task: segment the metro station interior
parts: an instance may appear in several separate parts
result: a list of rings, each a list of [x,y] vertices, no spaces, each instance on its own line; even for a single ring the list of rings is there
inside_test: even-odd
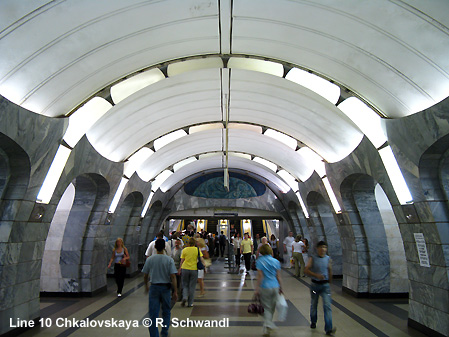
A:
[[[333,265],[333,316],[340,336],[449,336],[449,2],[408,0],[314,0],[54,0],[22,1],[2,0],[0,10],[0,336],[27,336],[110,335],[145,336],[149,330],[142,326],[128,330],[101,328],[81,329],[52,327],[24,329],[15,325],[18,320],[38,322],[40,318],[75,317],[121,317],[142,319],[148,311],[148,301],[143,295],[141,270],[145,249],[159,231],[181,231],[191,222],[208,232],[242,233],[275,235],[281,244],[290,231],[308,239],[311,247],[325,239]],[[173,317],[229,318],[232,326],[219,329],[219,336],[261,336],[261,320],[245,312],[256,282],[255,272],[248,279],[230,271],[228,258],[216,258],[205,278],[207,295],[190,310],[174,305]],[[289,302],[289,318],[279,326],[279,336],[322,336],[322,325],[315,332],[309,328],[309,278],[297,279],[287,267],[282,270]],[[131,257],[123,298],[117,300],[108,263],[116,237],[122,237]],[[215,329],[172,329],[171,336],[217,336]]]

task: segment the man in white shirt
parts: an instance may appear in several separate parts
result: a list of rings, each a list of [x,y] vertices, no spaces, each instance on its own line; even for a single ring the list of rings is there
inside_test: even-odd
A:
[[[284,253],[288,254],[287,255],[287,258],[284,257],[284,266],[287,268],[292,268],[290,261],[290,259],[292,256],[292,245],[294,241],[293,233],[294,232],[290,231],[288,237],[285,238],[283,242],[284,248]]]
[[[155,244],[156,240],[153,240],[149,245],[145,253],[145,255],[148,259],[149,256],[152,256],[157,254],[157,249],[156,251]],[[166,255],[171,256],[171,247],[170,242],[165,242],[165,246],[164,253]],[[162,232],[159,232],[156,237],[158,239],[163,239],[164,236]]]

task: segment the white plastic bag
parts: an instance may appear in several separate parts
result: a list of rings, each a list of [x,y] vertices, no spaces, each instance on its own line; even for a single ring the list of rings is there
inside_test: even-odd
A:
[[[278,317],[278,321],[280,321],[282,322],[286,320],[287,316],[288,309],[288,305],[286,301],[284,296],[282,294],[278,294],[276,304],[276,310]]]

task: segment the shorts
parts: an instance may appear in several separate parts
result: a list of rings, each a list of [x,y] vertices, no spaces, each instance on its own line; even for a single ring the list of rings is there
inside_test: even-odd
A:
[[[204,269],[202,270],[198,270],[198,277],[199,279],[203,279],[204,277]]]

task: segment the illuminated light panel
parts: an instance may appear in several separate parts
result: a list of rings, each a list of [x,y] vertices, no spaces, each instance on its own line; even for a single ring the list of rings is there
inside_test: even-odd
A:
[[[387,140],[382,123],[381,117],[377,114],[370,108],[356,97],[350,97],[339,104],[338,108],[350,118],[368,138],[377,149],[384,144]]]
[[[299,192],[300,191],[296,192],[296,195],[299,201],[303,212],[306,218],[309,218],[310,217],[305,205],[305,204]]]
[[[121,196],[124,190],[129,179],[122,177],[122,178],[116,192],[112,201],[109,208],[108,212],[110,213],[114,213],[119,202]]]
[[[407,185],[390,146],[386,146],[378,151],[380,155],[397,196],[401,204],[406,204],[412,202],[413,200]]]
[[[134,172],[138,170],[142,163],[150,157],[154,152],[154,151],[146,147],[143,147],[139,150],[128,159],[129,160],[124,163],[124,175],[129,178],[131,177]]]
[[[94,97],[80,108],[73,113],[69,118],[69,125],[67,129],[63,138],[64,140],[70,147],[74,148],[78,142],[83,136],[97,120],[101,118],[112,106],[111,104],[104,99],[99,97]]]
[[[252,233],[251,232],[251,228],[252,228],[251,224],[251,220],[249,219],[245,219],[243,220],[242,221],[243,233],[242,237],[245,233],[249,233],[250,237]]]
[[[284,69],[282,64],[274,62],[256,59],[235,57],[231,57],[228,62],[227,66],[232,69],[233,68],[260,72],[270,74],[278,77],[282,77],[284,73]]]
[[[298,183],[294,177],[288,172],[284,170],[280,170],[278,173],[278,174],[281,178],[285,180],[285,181],[292,189],[294,191],[298,189]]]
[[[189,134],[190,134],[207,130],[216,129],[223,129],[223,124],[221,123],[212,123],[210,124],[204,124],[190,127],[189,130]]]
[[[326,175],[325,166],[325,164],[322,158],[308,147],[304,147],[299,149],[298,149],[297,153],[301,154],[307,161],[309,163],[311,163],[311,165],[320,177],[322,177]]]
[[[164,74],[158,69],[153,69],[141,73],[123,81],[111,87],[110,91],[112,100],[117,104],[129,96],[140,90],[165,78]]]
[[[210,157],[218,156],[222,156],[224,154],[221,152],[212,152],[208,153],[205,153],[198,156],[200,160],[203,159]]]
[[[313,91],[324,98],[329,101],[333,104],[337,103],[340,96],[340,87],[332,83],[325,79],[318,76],[297,68],[292,68],[285,77],[286,79],[296,83],[309,89]]]
[[[229,152],[229,155],[232,156],[238,157],[246,159],[251,160],[251,156],[252,155],[243,153],[235,152]]]
[[[165,180],[173,174],[174,173],[168,170],[164,170],[166,171],[161,172],[155,179],[151,186],[152,191],[155,192],[156,192],[158,188],[162,185]],[[163,191],[161,192],[165,192],[167,191]]]
[[[177,130],[159,138],[154,141],[154,149],[157,151],[164,146],[174,141],[187,135],[187,133],[183,130]]]
[[[260,133],[261,135],[262,131],[262,128],[263,127],[254,125],[242,123],[229,123],[228,126],[229,129],[238,129],[250,131]]]
[[[167,73],[169,77],[181,74],[186,72],[204,69],[215,68],[223,68],[224,65],[222,59],[218,57],[206,57],[208,58],[195,59],[183,61],[169,64],[167,69]]]
[[[173,169],[175,172],[184,166],[196,161],[198,160],[194,157],[190,157],[177,163],[173,165]]]
[[[333,207],[336,213],[341,213],[341,208],[336,197],[334,192],[331,186],[327,177],[324,177],[322,180],[323,182],[329,197],[331,201]]]
[[[297,140],[285,134],[271,129],[267,129],[264,134],[265,135],[277,140],[278,141],[283,143],[294,150],[296,150],[297,146]]]
[[[254,161],[262,165],[263,165],[271,170],[275,172],[277,171],[277,165],[265,159],[258,157],[256,157],[252,160]]]
[[[149,196],[146,202],[142,211],[141,215],[142,219],[145,215],[151,203],[152,198],[154,194],[155,193],[151,191]]]
[[[50,201],[61,175],[64,168],[70,155],[71,151],[70,149],[62,145],[60,145],[58,149],[51,165],[37,197],[37,202],[39,203],[48,204]]]

